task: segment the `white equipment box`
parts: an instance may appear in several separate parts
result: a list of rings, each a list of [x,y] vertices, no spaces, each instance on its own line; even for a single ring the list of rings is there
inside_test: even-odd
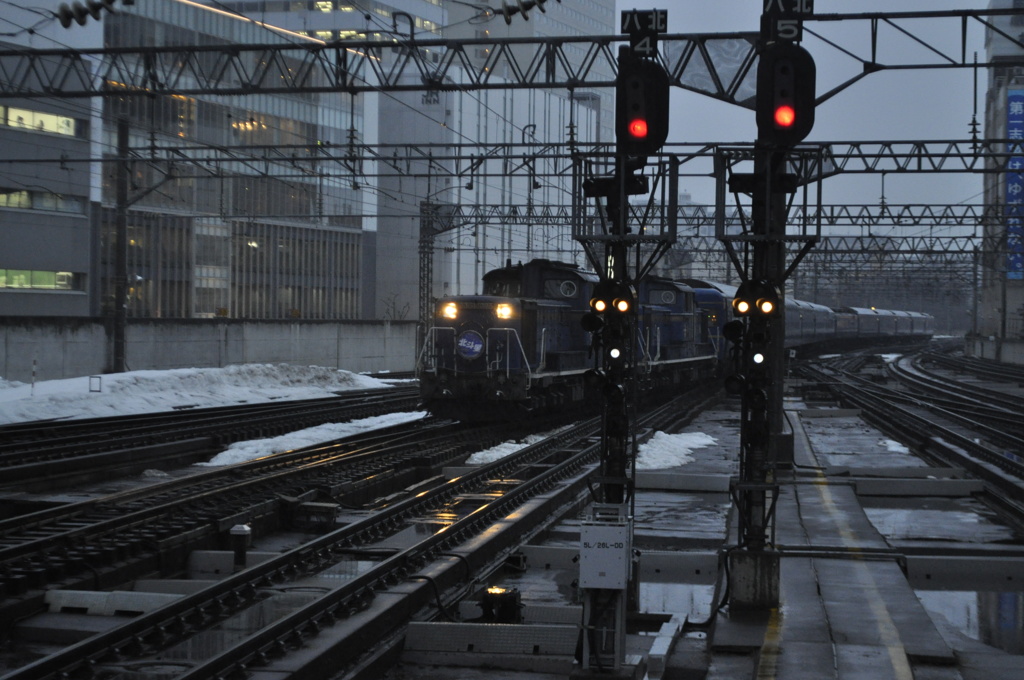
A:
[[[629,524],[609,523],[582,523],[581,530],[580,574],[579,584],[580,588],[599,589],[626,589],[629,581],[631,560],[631,528]]]

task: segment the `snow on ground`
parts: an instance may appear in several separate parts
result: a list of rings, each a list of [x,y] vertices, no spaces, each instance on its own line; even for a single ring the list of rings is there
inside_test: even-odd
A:
[[[886,448],[888,452],[906,454],[910,454],[911,452],[907,446],[890,439],[884,438],[879,440],[879,443]]]
[[[276,364],[251,364],[218,368],[133,371],[117,374],[37,382],[34,386],[0,379],[0,424],[35,420],[101,417],[171,410],[177,407],[210,407],[244,403],[255,403],[281,399],[298,399],[328,397],[337,391],[388,387],[390,383],[367,376],[330,368]]]
[[[204,466],[225,466],[248,461],[274,454],[319,444],[371,430],[383,428],[419,419],[427,416],[427,412],[409,412],[407,413],[395,413],[343,423],[329,423],[275,437],[245,441],[235,443],[206,463],[197,464]]]
[[[662,432],[656,432],[652,438],[640,446],[637,454],[636,469],[641,470],[666,469],[686,464],[694,460],[691,452],[696,449],[716,444],[718,440],[706,434],[698,432],[694,433],[669,434]]]
[[[639,447],[636,466],[638,470],[664,469],[683,465],[694,460],[691,452],[695,449],[712,445],[718,442],[712,437],[703,433],[666,434],[658,431],[650,440]],[[534,443],[551,434],[531,435],[520,441],[509,441],[472,455],[466,460],[467,464],[485,464],[512,454]]]
[[[34,385],[0,380],[0,424],[36,420],[100,417],[171,410],[177,407],[208,407],[276,400],[327,397],[338,391],[389,387],[393,383],[337,369],[279,364],[252,364],[218,368],[135,371],[118,374],[38,382]],[[427,414],[421,412],[393,414],[340,424],[328,424],[272,438],[236,443],[204,465],[228,465],[421,418]],[[637,469],[663,469],[685,464],[693,460],[690,451],[716,443],[715,439],[703,433],[670,435],[659,432],[638,450]],[[467,463],[484,464],[504,457],[549,436],[552,432],[504,443],[471,456]]]

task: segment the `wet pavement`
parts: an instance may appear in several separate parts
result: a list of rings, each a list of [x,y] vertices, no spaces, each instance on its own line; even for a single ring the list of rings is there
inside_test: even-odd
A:
[[[780,553],[780,606],[771,610],[745,611],[722,604],[722,550],[736,541],[729,480],[738,473],[739,424],[737,402],[727,402],[704,414],[687,430],[710,435],[716,443],[692,452],[693,460],[675,468],[637,472],[634,547],[639,555],[638,603],[627,648],[646,660],[645,678],[731,678],[919,680],[1024,680],[1024,537],[979,498],[979,485],[950,470],[931,468],[908,449],[863,422],[857,412],[789,400],[785,408],[795,431],[794,469],[780,474],[775,546]],[[521,593],[526,625],[550,623],[549,609],[561,610],[565,626],[578,626],[582,603],[577,589],[580,517],[565,518],[543,540],[526,549],[527,569],[494,580]],[[386,678],[475,678],[449,657],[429,654],[429,632],[417,632],[417,646]],[[515,680],[569,675],[572,650],[562,650],[563,674],[524,667],[496,671],[487,677]],[[502,666],[497,653],[485,663]],[[463,611],[478,611],[468,602]]]

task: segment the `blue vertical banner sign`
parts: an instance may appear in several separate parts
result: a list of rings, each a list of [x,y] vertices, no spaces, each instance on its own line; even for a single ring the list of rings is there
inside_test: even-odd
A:
[[[1007,133],[1009,158],[1006,169],[1005,206],[1007,259],[1006,260],[1006,279],[1024,280],[1024,90],[1016,90],[1010,89],[1007,96]]]

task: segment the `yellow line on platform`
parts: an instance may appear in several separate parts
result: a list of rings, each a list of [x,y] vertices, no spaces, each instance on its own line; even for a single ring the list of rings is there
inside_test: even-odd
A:
[[[781,653],[782,629],[782,617],[779,608],[772,608],[759,658],[756,679],[761,680],[774,680],[777,676],[778,658]]]
[[[861,557],[854,562],[860,572],[858,582],[864,585],[863,595],[876,621],[881,643],[886,648],[894,673],[895,680],[913,680],[913,672],[911,668],[897,628],[890,615],[867,564]],[[830,488],[823,473],[819,471],[818,475],[820,483],[815,485],[821,498],[822,504],[835,524],[844,545],[852,554],[860,553],[860,547],[854,544],[854,534],[851,527],[837,507],[832,496]]]

